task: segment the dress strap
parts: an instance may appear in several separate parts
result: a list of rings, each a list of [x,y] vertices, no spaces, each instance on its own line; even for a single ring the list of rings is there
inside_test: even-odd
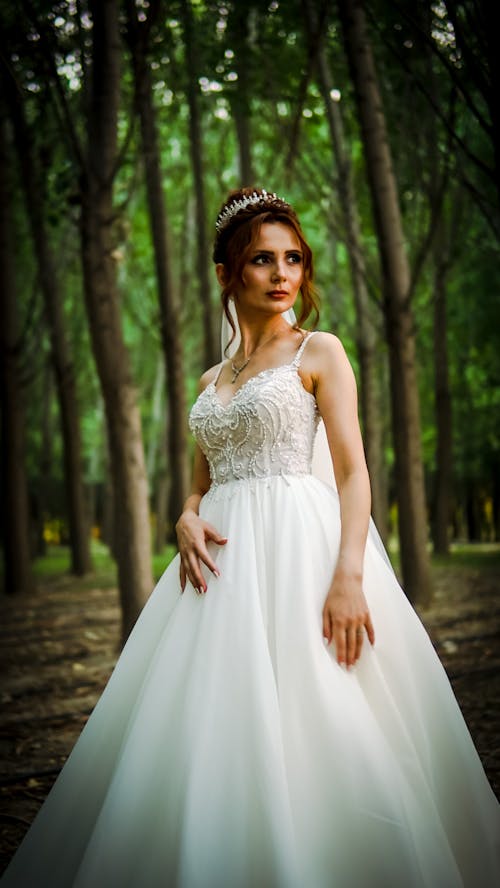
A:
[[[303,352],[307,343],[312,336],[314,336],[317,331],[309,331],[305,336],[292,362],[292,366],[299,368]]]
[[[215,387],[217,383],[221,374],[225,361],[222,361],[217,372],[215,379],[214,379],[212,383]]]

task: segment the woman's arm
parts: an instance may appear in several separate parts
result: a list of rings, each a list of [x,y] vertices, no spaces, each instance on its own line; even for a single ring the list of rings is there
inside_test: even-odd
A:
[[[182,513],[176,524],[176,531],[180,556],[180,579],[182,592],[184,591],[187,578],[199,593],[206,593],[206,585],[201,569],[202,562],[218,577],[219,572],[207,549],[207,542],[210,540],[220,545],[226,544],[227,539],[222,537],[213,526],[199,517],[199,507],[201,499],[210,487],[210,476],[207,461],[201,449],[196,444],[194,460],[193,477],[190,494],[184,504]],[[213,377],[216,368],[212,368],[200,378],[199,391],[203,390]]]
[[[341,534],[339,554],[335,571],[323,611],[323,633],[328,642],[335,641],[338,662],[352,666],[360,656],[365,629],[371,643],[374,644],[374,632],[362,585],[363,560],[370,514],[371,499],[369,480],[357,412],[357,395],[354,375],[342,345],[336,337],[330,334],[320,333],[312,339],[307,362],[303,361],[304,371],[309,367],[318,407],[325,424],[340,501],[341,519]]]

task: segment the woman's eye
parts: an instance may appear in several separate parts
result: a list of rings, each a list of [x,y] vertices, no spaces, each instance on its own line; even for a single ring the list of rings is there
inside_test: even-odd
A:
[[[266,254],[258,254],[251,259],[252,264],[259,265],[267,264],[271,261],[271,257]],[[291,253],[286,256],[286,261],[292,264],[300,264],[302,261],[302,253]]]

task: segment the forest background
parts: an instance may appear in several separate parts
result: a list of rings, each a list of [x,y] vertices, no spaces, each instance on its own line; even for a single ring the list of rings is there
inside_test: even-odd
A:
[[[117,563],[124,638],[153,587],[152,549],[166,562],[173,555],[174,525],[188,487],[191,448],[186,419],[202,371],[219,360],[220,303],[210,260],[216,214],[231,187],[257,185],[288,199],[297,210],[316,258],[316,281],[322,298],[320,328],[339,334],[355,367],[360,391],[360,413],[373,491],[373,513],[382,536],[399,559],[407,595],[421,605],[431,600],[430,552],[444,554],[458,541],[498,543],[500,530],[500,327],[498,314],[500,274],[500,79],[492,3],[388,0],[198,2],[155,0],[24,0],[20,3],[1,1],[1,68],[0,213],[3,583],[6,594],[22,596],[35,588],[33,563],[54,546],[69,546],[71,571],[82,576],[107,545]]]

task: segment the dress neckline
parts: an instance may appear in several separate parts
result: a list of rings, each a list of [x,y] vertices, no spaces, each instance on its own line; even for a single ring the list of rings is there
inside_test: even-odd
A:
[[[233,396],[225,403],[221,399],[219,395],[214,381],[208,384],[207,388],[212,388],[213,392],[218,403],[223,409],[227,409],[237,398],[240,392],[244,390],[248,385],[250,383],[266,374],[268,374],[285,369],[289,369],[293,367],[293,361],[285,364],[274,366],[276,367],[265,368],[247,379],[235,392]],[[305,388],[304,391],[308,391]]]
[[[314,399],[314,395],[305,388],[298,372],[301,357],[306,344],[315,331],[309,331],[304,337],[292,360],[286,363],[263,369],[250,377],[241,385],[238,388],[227,402],[223,402],[220,397],[216,386],[222,367],[222,365],[214,380],[207,385],[206,390],[211,388],[218,404],[223,410],[228,409],[234,400],[238,397],[239,393],[247,387],[249,383],[267,374],[286,369],[294,369],[301,386],[304,392]]]

